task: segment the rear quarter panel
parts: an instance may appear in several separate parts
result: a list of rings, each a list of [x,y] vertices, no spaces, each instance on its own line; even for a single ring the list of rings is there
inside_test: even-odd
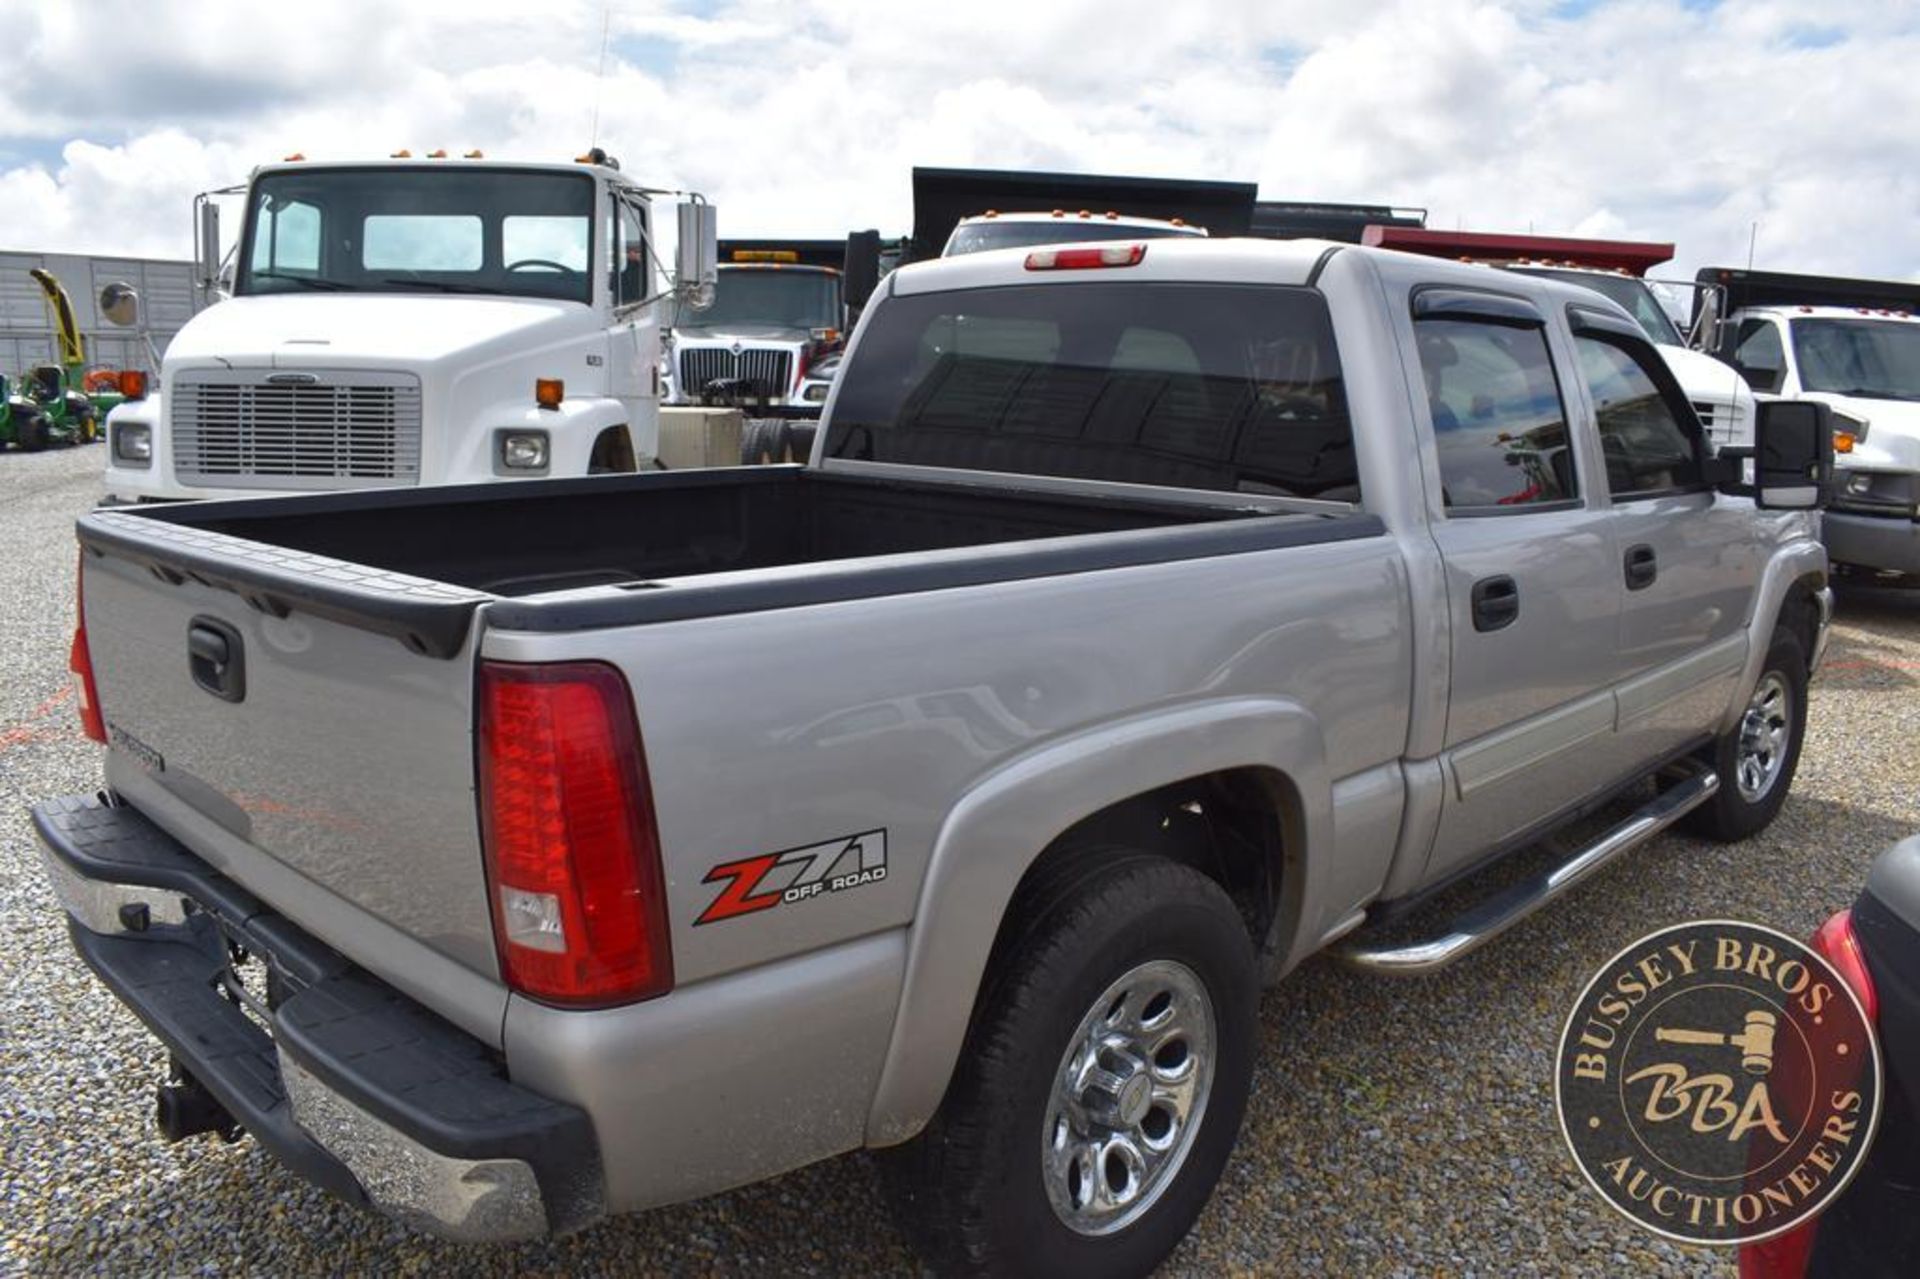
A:
[[[684,985],[912,921],[941,824],[975,785],[1025,755],[1104,723],[1231,698],[1294,700],[1318,721],[1328,777],[1336,779],[1398,757],[1406,737],[1409,699],[1406,574],[1394,540],[1385,537],[572,635],[486,634],[483,656],[511,660],[613,659],[634,688],[660,826],[678,982]],[[713,868],[873,832],[885,837],[885,878],[702,924],[696,923],[726,885]],[[1023,834],[1030,855],[1098,804],[1065,792],[1051,808],[1055,818]]]

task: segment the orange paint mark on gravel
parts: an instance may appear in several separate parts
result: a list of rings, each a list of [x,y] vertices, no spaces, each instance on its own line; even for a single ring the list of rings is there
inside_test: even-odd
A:
[[[37,705],[22,722],[0,730],[0,753],[27,743],[55,738],[67,735],[66,730],[55,726],[34,723],[48,717],[74,697],[74,686],[69,682]]]

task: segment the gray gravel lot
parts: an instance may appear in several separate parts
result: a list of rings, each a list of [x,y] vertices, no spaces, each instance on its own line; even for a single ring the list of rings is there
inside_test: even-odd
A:
[[[1316,961],[1265,998],[1262,1060],[1241,1145],[1208,1211],[1169,1265],[1171,1273],[1495,1274],[1634,1273],[1732,1274],[1731,1258],[1663,1243],[1619,1220],[1574,1172],[1552,1115],[1551,1057],[1562,1020],[1586,978],[1619,948],[1659,925],[1707,915],[1752,919],[1803,937],[1856,892],[1874,853],[1920,824],[1914,745],[1920,724],[1920,592],[1854,590],[1843,595],[1838,636],[1813,695],[1810,739],[1790,803],[1765,836],[1731,848],[1668,836],[1452,970],[1429,979],[1389,984]],[[44,883],[25,810],[32,800],[98,786],[97,749],[80,736],[65,673],[75,555],[69,522],[98,495],[98,449],[0,456],[0,957],[0,1271],[134,1271],[488,1273],[728,1272],[789,1274],[911,1271],[912,1262],[887,1218],[868,1159],[845,1157],[704,1202],[616,1221],[554,1244],[479,1251],[446,1245],[336,1204],[289,1175],[248,1143],[162,1145],[150,1126],[151,1090],[165,1062],[153,1042],[69,953],[61,914]]]

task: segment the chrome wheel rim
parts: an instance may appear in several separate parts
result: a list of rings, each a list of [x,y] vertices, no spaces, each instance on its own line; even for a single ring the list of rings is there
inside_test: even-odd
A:
[[[1741,721],[1735,759],[1735,781],[1742,800],[1752,803],[1766,796],[1782,773],[1790,742],[1792,709],[1790,688],[1781,673],[1769,671],[1759,681]]]
[[[1072,1035],[1053,1078],[1041,1135],[1042,1175],[1053,1210],[1064,1224],[1081,1235],[1106,1235],[1126,1227],[1150,1209],[1178,1173],[1203,1122],[1216,1062],[1215,1020],[1210,998],[1196,973],[1178,961],[1156,960],[1136,966],[1110,985],[1091,1006]]]

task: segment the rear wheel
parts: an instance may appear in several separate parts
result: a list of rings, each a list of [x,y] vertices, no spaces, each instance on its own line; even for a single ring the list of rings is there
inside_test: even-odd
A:
[[[1232,1150],[1249,1092],[1256,1031],[1257,973],[1252,944],[1236,907],[1215,882],[1189,867],[1140,854],[1124,853],[1011,923],[1020,930],[991,971],[946,1099],[926,1130],[884,1161],[903,1224],[935,1268],[945,1273],[1134,1275],[1148,1273],[1178,1244],[1202,1209]]]
[[[1774,631],[1762,669],[1739,721],[1712,746],[1709,758],[1721,782],[1713,799],[1690,813],[1682,825],[1694,834],[1722,842],[1733,842],[1754,835],[1771,823],[1783,804],[1794,776],[1804,734],[1807,708],[1807,661],[1797,636],[1783,627]]]

